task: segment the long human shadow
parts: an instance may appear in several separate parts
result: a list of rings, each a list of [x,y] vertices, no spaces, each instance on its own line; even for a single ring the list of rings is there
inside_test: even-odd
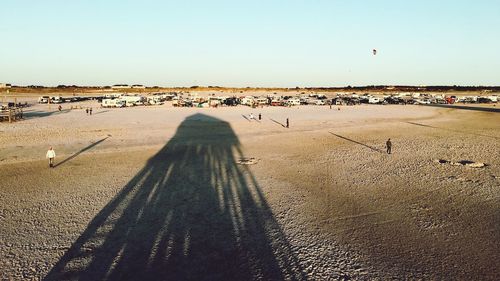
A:
[[[500,108],[483,107],[465,106],[456,105],[436,104],[428,104],[424,105],[420,105],[423,106],[437,107],[444,108],[458,109],[465,110],[478,111],[487,112],[491,112],[500,113]]]
[[[101,114],[109,112],[109,110],[102,110],[104,111],[99,111],[92,114],[94,115]]]
[[[146,164],[94,218],[79,237],[51,270],[44,280],[254,280],[303,280],[307,279],[283,231],[274,216],[256,180],[248,168],[237,164],[237,160],[244,157],[237,137],[227,122],[201,114],[195,114],[185,119],[178,128],[174,137],[149,160]]]
[[[384,153],[383,151],[372,146],[370,146],[366,144],[353,140],[343,136],[330,132],[330,134],[334,135],[335,136],[348,141],[351,142],[361,145],[368,148],[372,150],[380,153]]]
[[[26,118],[36,118],[49,117],[47,116],[62,114],[70,112],[70,109],[63,109],[65,110],[57,111],[33,111],[35,110],[24,111],[23,114]]]
[[[104,138],[91,144],[88,146],[73,154],[62,161],[53,166],[56,168],[61,165],[73,159],[84,152],[91,149],[92,148],[103,142],[111,136],[108,136]]]
[[[447,128],[442,128],[424,124],[413,122],[409,122],[408,120],[407,124],[424,127],[435,129],[448,131],[462,134],[466,134],[478,136],[486,137],[490,138],[499,139],[499,137],[497,137],[489,135],[480,134],[474,133],[458,130],[451,129]]]
[[[275,120],[271,118],[269,118],[271,121],[280,125],[283,127],[286,127],[286,125],[281,123],[280,122]]]

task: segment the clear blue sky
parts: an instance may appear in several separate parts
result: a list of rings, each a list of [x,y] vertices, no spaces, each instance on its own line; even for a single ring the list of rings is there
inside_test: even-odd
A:
[[[60,84],[105,85],[120,83],[171,86],[211,85],[228,86],[333,86],[387,84],[430,85],[500,85],[500,1],[496,0],[377,0],[283,0],[213,1],[49,0],[2,0],[0,18],[0,82],[23,85],[30,84],[56,85]],[[374,48],[378,50],[377,56],[371,55]]]

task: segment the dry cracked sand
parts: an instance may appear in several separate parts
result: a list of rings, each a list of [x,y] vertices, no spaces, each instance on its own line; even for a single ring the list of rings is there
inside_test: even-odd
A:
[[[366,106],[344,107],[339,111],[317,106],[251,109],[247,107],[209,109],[175,108],[167,106],[118,109],[95,109],[93,116],[86,116],[83,110],[50,111],[46,105],[37,105],[27,110],[27,120],[11,124],[0,122],[0,276],[2,280],[397,280],[499,280],[500,274],[500,113],[412,106]],[[486,163],[483,168],[438,163],[436,158],[456,162],[464,160]],[[50,144],[57,150],[56,167],[50,170],[44,157]],[[393,154],[386,155],[384,145],[389,136],[393,143]],[[262,113],[262,121],[249,121],[241,116]],[[288,130],[282,126],[288,116],[291,126]]]

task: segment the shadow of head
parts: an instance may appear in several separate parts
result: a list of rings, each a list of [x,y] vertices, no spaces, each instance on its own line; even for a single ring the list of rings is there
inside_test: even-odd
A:
[[[291,250],[286,238],[271,211],[255,179],[249,170],[244,170],[235,162],[241,155],[240,143],[228,122],[201,114],[195,114],[185,119],[178,128],[174,137],[156,154],[152,157],[142,169],[96,216],[85,230],[48,274],[45,280],[75,279],[84,280],[243,280],[264,279],[268,280],[305,279],[301,268]]]

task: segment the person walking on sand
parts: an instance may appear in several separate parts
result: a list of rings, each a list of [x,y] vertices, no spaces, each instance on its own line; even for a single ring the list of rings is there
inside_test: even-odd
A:
[[[54,160],[55,156],[56,156],[55,152],[52,147],[50,147],[46,154],[46,158],[50,159],[49,160],[49,167],[52,168],[53,168]]]
[[[286,128],[289,128],[289,118],[287,118],[286,121]]]
[[[251,114],[250,112],[249,119],[251,120],[255,120],[255,119],[252,112]]]
[[[392,144],[391,139],[389,138],[386,143],[386,147],[388,155],[389,154],[391,154]]]
[[[258,118],[259,121],[261,121],[261,113],[259,113]]]
[[[86,108],[86,113],[88,116],[89,112],[89,108]]]
[[[89,110],[90,115],[92,115],[92,109],[93,111],[92,106]]]
[[[62,106],[60,104],[58,107],[59,112],[60,111],[62,111]]]

